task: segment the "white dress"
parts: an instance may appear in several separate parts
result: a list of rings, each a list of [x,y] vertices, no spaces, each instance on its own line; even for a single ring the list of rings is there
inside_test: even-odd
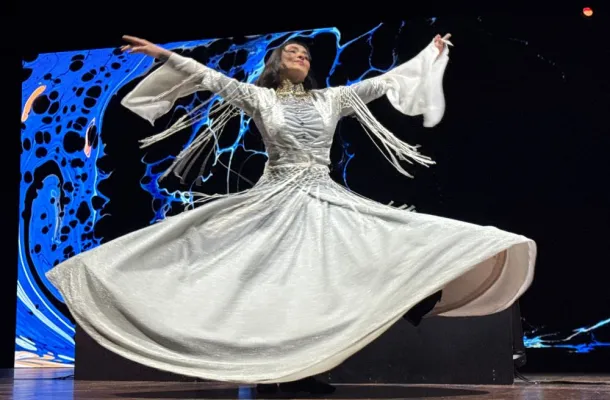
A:
[[[448,58],[448,50],[440,54],[431,42],[418,56],[388,72],[349,87],[328,88],[312,91],[309,96],[280,98],[275,91],[239,82],[188,58],[176,55],[148,76],[123,100],[123,105],[151,122],[171,109],[178,98],[202,89],[218,93],[252,117],[262,135],[269,157],[262,179],[250,190],[206,200],[199,206],[70,258],[47,273],[48,278],[58,288],[78,324],[101,345],[135,362],[174,373],[221,381],[257,383],[292,381],[332,369],[379,336],[421,300],[441,289],[444,295],[431,314],[447,316],[479,316],[506,310],[531,285],[536,257],[536,244],[528,238],[496,229],[390,207],[356,195],[330,179],[328,166],[331,143],[338,119],[349,114],[356,116],[396,168],[405,173],[398,161],[432,162],[383,128],[370,114],[364,104],[385,94],[395,108],[407,115],[423,115],[425,126],[435,126],[445,113],[442,79]]]

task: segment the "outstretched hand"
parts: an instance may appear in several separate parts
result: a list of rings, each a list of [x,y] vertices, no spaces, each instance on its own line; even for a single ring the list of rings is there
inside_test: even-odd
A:
[[[440,35],[436,35],[434,39],[434,44],[437,48],[439,51],[439,56],[443,51],[446,45],[452,45],[452,43],[448,41],[450,39],[452,35],[448,33],[449,34],[447,34],[441,38],[441,36]]]
[[[134,53],[144,54],[153,57],[153,58],[166,59],[171,55],[170,51],[165,49],[146,40],[134,36],[124,35],[122,38],[130,44],[122,46],[121,50],[125,52]]]

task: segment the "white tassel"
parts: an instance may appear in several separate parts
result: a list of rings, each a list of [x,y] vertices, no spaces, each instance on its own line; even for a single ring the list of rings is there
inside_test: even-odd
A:
[[[436,164],[431,158],[423,155],[418,151],[419,145],[414,146],[402,141],[375,119],[366,105],[354,91],[349,87],[342,87],[341,97],[342,107],[347,107],[351,108],[364,129],[371,139],[387,160],[402,174],[412,178],[413,176],[406,171],[401,165],[399,161],[405,161],[413,165],[413,161],[425,166]],[[373,138],[373,135],[379,140],[385,151],[380,148]]]
[[[206,146],[213,140],[213,145],[205,157],[199,171],[199,176],[203,173],[208,162],[218,144],[218,139],[222,133],[224,128],[231,118],[240,114],[240,109],[232,104],[232,100],[238,99],[235,92],[222,95],[223,102],[213,106],[209,113],[208,118],[210,122],[208,126],[196,135],[192,142],[180,152],[168,169],[158,178],[161,180],[165,178],[171,173],[180,178],[182,183],[185,183],[185,177],[194,166],[194,165],[201,156]],[[215,98],[211,98],[200,104],[195,107],[185,115],[181,117],[167,129],[159,133],[141,140],[141,148],[145,148],[170,137],[181,130],[188,128],[205,119],[206,115],[199,111]],[[243,95],[239,100],[248,100]],[[198,178],[197,185],[200,184]]]
[[[402,210],[410,211],[414,212],[415,210],[415,206],[413,205],[410,206],[406,204],[404,204],[401,206],[394,206],[394,201],[392,200],[386,205]]]

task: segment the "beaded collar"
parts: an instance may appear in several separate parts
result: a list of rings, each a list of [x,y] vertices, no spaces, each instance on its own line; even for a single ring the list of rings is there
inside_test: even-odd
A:
[[[276,90],[276,93],[279,98],[290,98],[288,97],[297,98],[306,98],[312,95],[307,91],[305,89],[302,83],[296,84],[293,83],[289,80],[283,80],[280,85]]]

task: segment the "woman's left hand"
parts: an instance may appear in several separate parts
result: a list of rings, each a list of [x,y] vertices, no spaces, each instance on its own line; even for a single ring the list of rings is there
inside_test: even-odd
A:
[[[441,36],[440,35],[436,35],[434,39],[434,43],[435,47],[439,50],[439,56],[443,51],[444,49],[446,44],[452,44],[447,40],[453,35],[449,34],[447,34],[441,38]]]

